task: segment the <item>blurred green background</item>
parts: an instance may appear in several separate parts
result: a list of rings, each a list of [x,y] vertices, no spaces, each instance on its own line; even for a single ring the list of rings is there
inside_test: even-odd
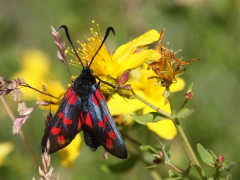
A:
[[[186,89],[193,81],[195,98],[187,105],[196,109],[195,113],[189,118],[181,122],[194,150],[196,150],[196,144],[200,143],[205,147],[225,157],[226,161],[234,161],[238,164],[229,172],[233,174],[233,179],[240,179],[239,165],[240,161],[239,151],[240,147],[240,125],[239,116],[240,98],[239,94],[240,90],[239,78],[240,74],[240,65],[239,61],[240,53],[240,35],[240,2],[236,0],[136,0],[102,0],[77,1],[71,0],[66,1],[58,0],[47,1],[13,0],[0,0],[0,75],[11,80],[14,73],[21,68],[21,56],[28,49],[39,49],[50,57],[52,75],[64,84],[69,83],[68,74],[63,65],[57,59],[54,40],[51,34],[51,26],[57,27],[62,24],[68,25],[73,40],[82,39],[89,34],[92,19],[101,25],[102,34],[109,25],[115,28],[116,35],[109,38],[113,45],[111,48],[115,48],[120,45],[129,41],[150,29],[160,30],[166,28],[163,42],[170,42],[169,48],[175,51],[182,49],[176,56],[182,57],[186,60],[193,58],[200,58],[200,62],[189,65],[186,72],[183,76],[186,82]],[[143,168],[151,164],[152,156],[145,152],[142,157],[148,164],[139,161],[127,171],[115,173],[102,171],[103,164],[116,165],[124,161],[111,156],[107,161],[102,158],[103,148],[94,153],[83,143],[80,155],[75,162],[75,167],[66,169],[60,166],[57,153],[51,156],[55,174],[60,173],[60,179],[81,179],[85,180],[92,179],[154,179],[154,171]],[[0,102],[0,143],[10,141],[14,144],[14,149],[4,160],[0,170],[0,179],[27,179],[38,178],[38,170],[18,135],[12,135],[12,122]],[[41,158],[40,142],[43,134],[45,114],[42,110],[37,110],[22,128],[39,162]],[[187,168],[189,160],[178,136],[171,141],[161,141],[171,146],[172,161],[181,167]],[[156,135],[148,131],[145,126],[138,125],[133,131],[133,137],[144,144],[157,145]],[[163,177],[167,177],[168,167],[161,165],[153,169]],[[12,97],[8,97],[7,100],[15,116],[19,116],[16,109],[17,105],[12,101]],[[183,91],[173,95],[177,106],[183,101]],[[209,176],[214,170],[209,169],[201,162]],[[130,150],[133,145],[126,140],[126,145]],[[34,101],[28,103],[28,106],[34,105]]]

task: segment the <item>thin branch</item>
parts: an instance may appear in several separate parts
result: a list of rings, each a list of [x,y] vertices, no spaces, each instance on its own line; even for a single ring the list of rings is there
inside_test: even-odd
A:
[[[34,90],[40,93],[48,96],[56,99],[60,99],[48,93],[46,93],[35,88],[27,84],[20,84],[20,86],[29,88]]]
[[[136,99],[137,99],[143,103],[150,107],[161,114],[170,119],[172,118],[171,114],[170,114],[165,111],[164,111],[161,109],[155,106],[141,97],[139,95],[135,94]]]

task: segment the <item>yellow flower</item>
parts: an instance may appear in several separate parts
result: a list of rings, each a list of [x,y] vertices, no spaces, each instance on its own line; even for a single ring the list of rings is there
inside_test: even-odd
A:
[[[13,76],[14,78],[21,77],[31,86],[41,90],[42,89],[42,85],[41,83],[44,78],[46,78],[50,71],[50,67],[49,58],[46,54],[41,51],[37,49],[29,49],[31,50],[26,50],[23,54],[20,62],[22,67],[20,71],[16,72]],[[36,97],[36,93],[35,91],[28,88],[22,88],[21,91],[23,92],[25,99],[32,99]]]
[[[96,56],[91,65],[91,69],[92,69],[95,75],[100,76],[104,78],[103,76],[110,76],[114,78],[118,77],[128,69],[134,69],[136,68],[145,62],[149,60],[158,60],[161,56],[156,50],[150,49],[146,49],[146,45],[150,44],[158,40],[160,34],[155,30],[150,30],[139,37],[135,39],[130,42],[119,47],[114,54],[111,53],[109,54],[105,45],[105,43]],[[103,39],[101,33],[97,32],[95,27],[90,29],[93,37],[87,38],[87,42],[83,41],[79,43],[81,47],[78,53],[84,64],[86,66],[87,63],[91,62],[92,57],[94,56],[101,43]],[[79,60],[77,59],[73,61],[72,60],[72,64],[79,65]],[[98,32],[99,31],[99,27],[97,23]],[[93,23],[94,25],[94,20]]]
[[[152,70],[147,70],[147,65],[145,65],[136,69],[131,72],[131,77],[129,82],[135,93],[137,94],[154,105],[170,113],[170,109],[169,104],[165,105],[164,101],[164,97],[162,95],[165,89],[158,84],[155,84],[155,79],[147,79],[155,74]],[[154,110],[142,103],[136,99],[132,100],[125,100],[118,95],[114,95],[113,98],[108,101],[108,105],[111,113],[113,115],[133,113],[135,110],[143,109],[143,115]],[[157,134],[161,137],[167,139],[173,139],[176,134],[176,130],[171,120],[163,120],[165,121],[160,121],[156,123],[148,123],[147,126],[149,129]],[[185,84],[181,78],[178,78],[176,83],[170,87],[171,92],[174,92],[182,90]]]
[[[51,73],[50,62],[49,64],[50,60],[49,57],[43,52],[37,49],[32,49],[24,52],[22,57],[21,64],[22,68],[12,76],[15,78],[20,77],[24,79],[28,85],[29,84],[32,87],[37,89],[41,91],[43,90],[42,85],[45,85],[47,89],[47,92],[51,94],[56,97],[58,97],[63,93],[66,91],[60,81],[53,80],[49,78],[49,74]],[[49,96],[42,94],[40,94],[32,89],[28,88],[21,88],[21,92],[22,91],[24,95],[24,99],[33,99],[37,97],[37,101],[49,100]],[[54,105],[50,108],[54,111],[56,111],[58,107]],[[51,97],[51,99],[50,100],[55,102],[56,103],[59,101]],[[48,105],[46,109],[49,109]],[[40,106],[43,107],[45,106]]]
[[[66,90],[63,86],[60,81],[46,80],[47,81],[42,81],[42,85],[43,83],[46,87],[47,91],[46,93],[48,93],[52,95],[57,98],[49,97],[51,96],[43,94],[39,94],[37,97],[38,102],[47,101],[49,100],[53,102],[53,104],[51,104],[51,110],[54,114],[56,112],[60,103],[62,99],[65,94]],[[49,106],[39,106],[44,109],[49,110]]]
[[[49,74],[51,73],[49,57],[43,52],[37,49],[32,49],[24,52],[21,61],[21,65],[22,67],[20,71],[16,72],[13,76],[15,78],[20,77],[24,79],[30,86],[42,91],[42,85],[50,84],[50,87],[54,87],[55,89],[48,88],[48,85],[46,90],[50,91],[51,94],[56,96],[64,91],[63,87],[59,81],[55,81],[49,80]],[[36,91],[33,90],[28,88],[24,88],[20,89],[22,90],[26,99],[31,99],[36,97]],[[46,79],[47,83],[46,83],[44,79]]]

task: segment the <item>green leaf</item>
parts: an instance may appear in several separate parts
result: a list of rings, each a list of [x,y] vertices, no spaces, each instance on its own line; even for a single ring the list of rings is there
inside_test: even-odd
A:
[[[134,120],[140,124],[146,125],[146,123],[153,122],[157,122],[161,120],[165,120],[168,119],[168,118],[164,116],[159,113],[155,112],[151,112],[146,114],[140,115],[131,115],[131,116]]]
[[[110,172],[117,173],[122,173],[127,171],[134,167],[137,162],[140,158],[139,156],[131,156],[131,157],[124,161],[120,163],[111,165],[103,164],[102,163],[101,168],[104,172],[108,173]]]
[[[150,151],[156,154],[158,154],[158,151],[153,147],[149,145],[141,145],[140,148],[141,150]]]
[[[213,179],[215,178],[211,177],[206,180],[215,180]]]
[[[192,92],[193,86],[193,82],[189,87],[187,91],[187,93]]]
[[[225,180],[232,180],[232,175],[230,174],[228,174]]]
[[[184,176],[189,176],[191,169],[193,165],[194,164],[190,163],[186,170],[184,172]]]
[[[163,178],[166,180],[179,180],[183,178],[183,177],[180,176],[180,177],[171,170],[169,170],[168,173],[169,178]]]
[[[212,150],[208,150],[208,151],[212,156],[215,161],[217,158],[217,157],[213,151]]]
[[[165,146],[163,146],[162,149],[164,160],[164,164],[169,164],[170,160],[170,157]]]
[[[185,118],[191,115],[195,110],[196,109],[192,109],[184,108],[179,111],[178,112],[176,115],[176,117],[180,119]]]
[[[200,156],[203,162],[204,162],[210,166],[214,167],[214,164],[215,162],[212,156],[208,151],[208,150],[205,149],[201,144],[197,144],[197,149]]]
[[[163,178],[166,180],[182,180],[182,177],[174,177],[172,178]]]

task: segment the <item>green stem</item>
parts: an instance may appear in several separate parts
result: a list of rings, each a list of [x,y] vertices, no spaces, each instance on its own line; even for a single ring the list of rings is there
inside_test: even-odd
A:
[[[183,130],[181,125],[180,124],[179,120],[176,118],[174,119],[173,120],[173,121],[177,130],[184,147],[185,147],[186,150],[189,156],[191,161],[195,167],[202,178],[202,179],[206,179],[205,174],[199,162],[198,161],[196,156],[188,141],[188,140]]]
[[[202,179],[206,179],[205,174],[200,164],[197,159],[195,154],[191,147],[185,134],[180,124],[180,123],[177,118],[155,106],[141,97],[139,95],[135,94],[136,99],[137,99],[148,106],[155,110],[166,117],[172,120],[177,130],[181,140],[189,156],[191,161],[195,167],[202,178]],[[168,101],[169,99],[169,103],[171,110],[171,112],[173,112],[171,98],[171,97],[169,94]],[[169,87],[165,89],[168,90],[169,90]],[[184,104],[185,106],[185,103]]]
[[[187,104],[188,100],[186,98],[184,102],[182,105],[176,113],[176,114]]]
[[[164,111],[161,109],[155,106],[141,97],[139,95],[135,94],[136,99],[138,99],[140,101],[153,109],[166,117],[171,119],[172,118],[171,114],[170,114],[165,111]]]
[[[202,178],[202,179],[206,179],[204,172],[191,146],[188,141],[187,137],[186,136],[178,119],[174,116],[171,118],[177,130],[183,145],[185,148],[191,161],[197,170],[199,174]],[[172,113],[173,111],[173,107],[171,97],[170,89],[169,87],[171,86],[167,86],[165,90],[169,92],[168,100],[171,110]],[[183,107],[187,102],[186,100],[181,107]]]
[[[173,104],[171,99],[170,86],[167,86],[166,89],[167,92],[169,93],[168,100],[170,107],[170,111],[173,112]]]

